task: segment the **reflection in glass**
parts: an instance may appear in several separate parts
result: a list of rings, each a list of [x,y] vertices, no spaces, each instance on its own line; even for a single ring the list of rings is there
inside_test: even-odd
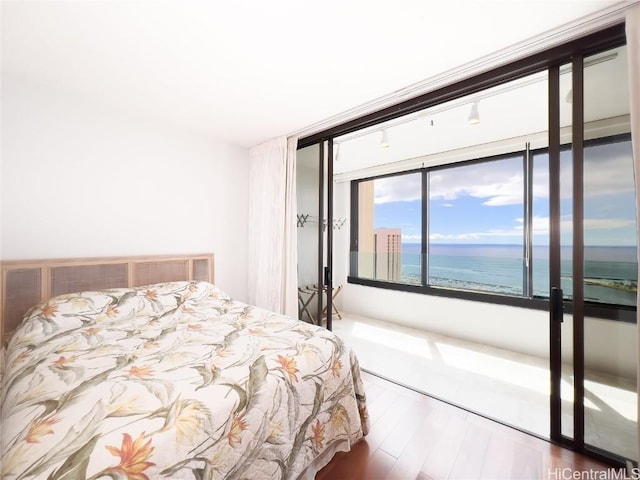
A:
[[[585,211],[584,230],[585,255],[584,274],[584,300],[608,304],[636,306],[638,271],[636,251],[636,226],[635,193],[631,139],[626,135],[585,147],[584,154],[584,207]]]
[[[584,81],[585,143],[584,156],[584,300],[621,305],[635,305],[637,289],[636,223],[634,174],[629,132],[629,101],[626,47],[585,58]],[[633,460],[638,460],[637,399],[637,348],[634,340],[637,336],[637,325],[608,320],[585,319],[585,397],[585,443]],[[608,353],[604,360],[601,355],[603,349]]]
[[[318,322],[318,307],[316,294],[311,298],[309,293],[318,282],[318,253],[320,246],[318,240],[318,230],[320,226],[318,219],[319,203],[319,145],[313,145],[306,148],[298,150],[296,161],[296,178],[297,212],[298,218],[306,217],[307,221],[299,222],[297,230],[298,268],[299,308],[299,318],[305,321],[313,323]]]

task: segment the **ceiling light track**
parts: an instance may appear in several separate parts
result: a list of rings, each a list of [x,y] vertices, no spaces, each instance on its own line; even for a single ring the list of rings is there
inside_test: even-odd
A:
[[[475,104],[483,100],[546,80],[545,70],[531,75],[522,79],[512,81],[500,86],[492,87],[487,92],[465,96],[427,109],[376,125],[364,128],[355,132],[339,137],[341,142],[352,140],[368,135],[381,129],[381,125],[384,125],[383,129],[386,130],[413,121],[428,118],[432,120],[434,115],[450,110],[454,109],[466,104],[472,104],[471,108],[473,109]],[[584,68],[586,68],[609,61],[615,60],[619,54],[616,52],[608,52],[601,55],[592,56],[585,60],[584,64]],[[571,64],[565,64],[560,69],[560,75],[571,73]],[[469,125],[475,125],[479,123],[479,113],[477,116],[477,123],[472,123],[472,110],[469,117]],[[429,126],[433,126],[433,121],[431,121]]]

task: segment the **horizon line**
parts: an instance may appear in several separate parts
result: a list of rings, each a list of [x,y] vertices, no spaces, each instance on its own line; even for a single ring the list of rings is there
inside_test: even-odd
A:
[[[430,245],[443,245],[466,246],[512,246],[521,247],[525,248],[523,244],[499,243],[454,243],[434,242],[430,242]],[[614,248],[637,248],[637,245],[584,245],[584,247],[591,247]],[[406,242],[402,241],[401,244],[408,245],[416,245],[420,246],[423,244],[420,242]],[[549,244],[544,244],[542,245],[533,245],[535,249],[535,247],[549,247]],[[560,247],[574,247],[570,244],[568,245],[564,244]]]

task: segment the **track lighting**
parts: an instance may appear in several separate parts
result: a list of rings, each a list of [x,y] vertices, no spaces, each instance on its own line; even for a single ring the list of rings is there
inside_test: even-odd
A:
[[[570,88],[565,98],[565,102],[571,104],[573,99],[573,92]]]
[[[389,140],[388,137],[387,129],[386,128],[382,130],[380,145],[381,148],[389,148],[390,146]]]
[[[469,125],[476,125],[480,123],[480,120],[478,106],[478,101],[474,101],[472,105],[468,120]]]
[[[428,126],[432,127],[436,125],[435,124],[433,118],[433,117],[429,112],[425,112],[418,116],[418,119],[423,122]]]
[[[340,143],[334,143],[334,161],[337,162],[340,160]]]

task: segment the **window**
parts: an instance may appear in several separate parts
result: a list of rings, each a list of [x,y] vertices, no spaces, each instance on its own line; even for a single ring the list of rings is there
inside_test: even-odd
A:
[[[429,171],[429,263],[428,285],[515,295],[523,295],[523,197],[524,185],[522,154],[501,159]]]
[[[357,240],[352,263],[351,281],[364,279],[430,293],[440,290],[485,293],[507,297],[528,299],[547,298],[549,294],[549,170],[547,149],[529,151],[524,149],[511,154],[351,182],[357,198]],[[585,300],[594,304],[635,307],[637,293],[636,220],[632,154],[629,134],[591,140],[585,144],[584,171]],[[568,147],[561,152],[562,201],[562,224],[571,225],[571,185],[565,180],[571,178],[571,156]],[[563,230],[561,267],[565,297],[571,299],[571,233]],[[531,196],[532,214],[525,214],[525,197]],[[531,180],[527,179],[527,156],[531,158]],[[531,231],[528,247],[526,231]]]
[[[629,97],[626,86],[627,54],[621,37],[608,46],[594,38],[593,52],[579,62],[582,81],[576,79],[571,51],[548,60],[548,66],[513,65],[514,71],[478,78],[478,83],[436,91],[363,121],[356,130],[351,123],[330,133],[340,154],[334,161],[334,179],[340,183],[351,181],[351,221],[349,281],[392,289],[546,309],[551,271],[558,274],[566,300],[573,299],[574,271],[584,277],[583,294],[587,316],[635,321],[637,281],[635,192],[629,130]],[[577,172],[583,192],[574,203],[572,159],[581,160],[584,174]],[[582,266],[573,265],[573,241],[584,242]],[[549,245],[559,241],[560,251],[551,264]],[[560,199],[550,212],[550,182]],[[559,168],[550,179],[550,156],[559,160]],[[551,219],[558,235],[550,239]],[[572,230],[574,224],[584,230],[579,237]],[[573,219],[574,208],[582,218]],[[573,156],[575,145],[582,149]],[[573,306],[566,303],[567,314]],[[603,91],[602,85],[614,86]]]
[[[585,244],[584,281],[584,293],[585,301],[616,305],[636,306],[638,275],[636,247],[636,224],[635,191],[631,142],[627,135],[620,138],[611,138],[604,142],[596,142],[586,146],[584,156],[584,240]]]
[[[361,182],[358,187],[358,235],[357,271],[359,277],[384,281],[416,285],[421,285],[421,232],[422,204],[421,172],[379,178]]]

